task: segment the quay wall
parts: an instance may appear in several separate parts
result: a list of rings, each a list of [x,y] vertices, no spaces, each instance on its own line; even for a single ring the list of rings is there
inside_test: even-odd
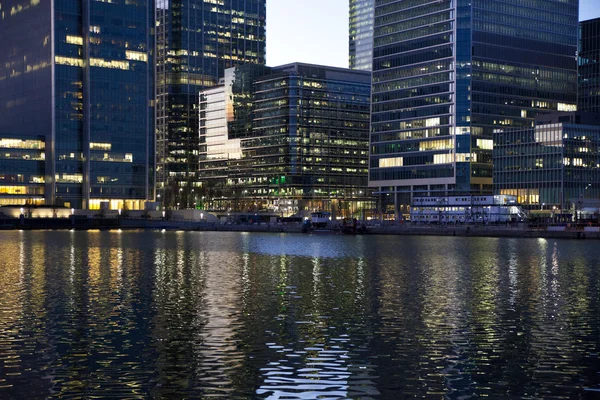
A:
[[[186,220],[184,221],[157,219],[131,218],[92,218],[72,216],[68,218],[0,218],[0,229],[74,229],[79,230],[102,229],[131,229],[215,231],[249,232],[302,233],[302,225],[293,223],[287,224],[223,224],[216,222]],[[448,225],[374,224],[366,226],[366,234],[426,236],[496,237],[527,238],[596,239],[600,239],[600,229],[596,227],[531,227],[526,224],[521,224],[512,226],[504,225]],[[317,232],[308,232],[308,234],[341,234],[339,227],[335,226],[328,230],[321,230]]]

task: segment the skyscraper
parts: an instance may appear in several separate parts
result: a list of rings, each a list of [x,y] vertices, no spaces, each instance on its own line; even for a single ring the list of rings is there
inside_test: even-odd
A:
[[[600,113],[600,18],[589,20],[580,22],[579,35],[578,59],[579,63],[578,67],[579,83],[578,111],[583,111]]]
[[[154,62],[153,57],[154,1],[112,2],[61,0],[50,1],[6,0],[0,4],[0,145],[5,150],[0,157],[0,196],[4,204],[32,203],[98,209],[101,202],[109,202],[112,208],[127,206],[133,209],[142,208],[144,201],[154,198]]]
[[[198,132],[198,94],[200,90],[217,85],[225,69],[238,64],[248,63],[265,64],[265,30],[266,0],[236,0],[216,1],[194,0],[158,0],[157,6],[157,184],[158,200],[167,206],[174,205],[188,206],[192,191],[200,186],[197,176],[199,139]]]
[[[378,188],[382,207],[406,214],[412,195],[489,194],[492,190],[492,132],[497,127],[519,127],[532,126],[535,115],[552,111],[573,111],[576,106],[577,73],[575,56],[577,45],[578,0],[552,0],[533,2],[466,0],[379,1],[375,9],[370,175],[370,185]]]
[[[373,32],[375,0],[349,0],[349,65],[350,69],[371,70],[372,64]]]
[[[367,190],[370,76],[369,72],[298,63],[266,68],[247,65],[226,70],[224,86],[203,90],[200,96],[200,134],[201,148],[200,173],[204,186],[195,199],[204,197],[207,209],[240,211],[257,210],[270,210],[279,214],[290,215],[305,210],[324,210],[347,216],[371,207],[369,194]]]

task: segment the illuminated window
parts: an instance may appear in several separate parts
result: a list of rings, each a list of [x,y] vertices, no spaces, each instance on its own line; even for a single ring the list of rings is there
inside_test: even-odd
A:
[[[577,106],[573,104],[559,103],[558,102],[557,110],[559,111],[563,111],[570,112],[577,111]]]
[[[396,157],[392,158],[385,158],[379,159],[379,168],[384,168],[399,167],[403,166],[403,157]]]
[[[129,70],[129,63],[126,61],[111,60],[107,60],[95,58],[90,58],[90,66],[103,68],[114,69]]]
[[[451,153],[449,154],[435,154],[433,163],[436,164],[446,164],[454,162],[453,157]]]
[[[69,57],[55,56],[55,63],[61,65],[66,65],[70,66],[83,67],[83,60],[81,59]]]
[[[487,139],[477,139],[476,144],[477,142],[477,147],[487,150],[493,150],[493,140]]]
[[[66,38],[66,43],[79,45],[83,45],[83,38],[79,36],[67,35]]]
[[[20,195],[24,195],[28,193],[27,189],[29,189],[25,186],[0,186],[0,194]]]
[[[453,147],[453,142],[450,138],[446,140],[433,140],[422,142],[419,143],[419,151],[437,150],[452,149]]]
[[[57,183],[82,183],[83,179],[82,174],[55,174],[55,179]]]
[[[474,154],[466,153],[457,153],[455,159],[456,162],[477,162],[477,154],[473,153]]]
[[[146,53],[135,51],[126,50],[126,57],[128,60],[137,61],[147,62],[148,58]]]
[[[439,118],[429,118],[425,120],[425,123],[426,127],[430,127],[439,126],[441,123],[441,119]]]
[[[26,140],[16,139],[0,138],[0,148],[6,148],[29,149],[44,149],[45,145],[44,141],[34,140]]]
[[[93,150],[106,150],[110,151],[112,146],[110,143],[105,143],[91,142],[90,145],[90,149]]]

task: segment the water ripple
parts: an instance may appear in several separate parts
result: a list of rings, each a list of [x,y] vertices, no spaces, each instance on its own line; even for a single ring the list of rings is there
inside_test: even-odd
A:
[[[600,266],[595,242],[469,238],[330,236],[212,232],[9,232],[0,233],[0,398],[150,398],[299,399],[334,398],[387,399],[410,398],[592,398],[600,392]]]

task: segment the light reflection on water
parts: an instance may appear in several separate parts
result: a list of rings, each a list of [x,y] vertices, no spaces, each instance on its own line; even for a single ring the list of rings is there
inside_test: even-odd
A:
[[[65,397],[170,398],[380,398],[425,397],[558,398],[591,397],[600,387],[600,268],[596,242],[577,241],[373,236],[325,236],[207,232],[10,232],[0,232],[0,398],[60,398]]]

